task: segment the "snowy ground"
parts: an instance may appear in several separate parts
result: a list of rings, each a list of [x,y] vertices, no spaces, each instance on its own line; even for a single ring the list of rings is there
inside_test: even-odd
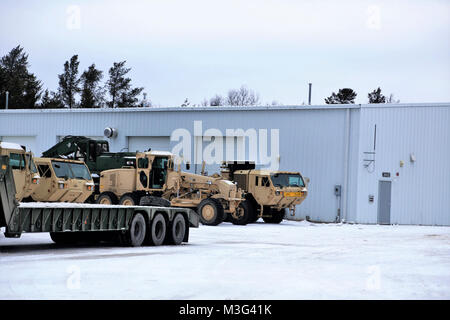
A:
[[[226,222],[216,227],[202,226],[198,229],[191,229],[190,243],[179,246],[125,248],[108,245],[75,247],[59,247],[52,243],[48,234],[25,234],[19,239],[7,239],[0,235],[0,299],[237,299],[450,299],[450,228],[444,227],[313,224],[302,222],[285,221],[280,225],[258,223],[246,226],[234,226]]]

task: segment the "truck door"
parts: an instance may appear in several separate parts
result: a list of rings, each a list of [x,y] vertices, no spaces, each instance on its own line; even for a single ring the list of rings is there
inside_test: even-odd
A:
[[[150,186],[148,186],[152,189],[163,189],[164,185],[166,184],[168,167],[169,162],[168,157],[155,157],[153,160],[150,173]]]
[[[254,176],[255,180],[255,185],[254,189],[255,191],[253,194],[258,203],[266,203],[270,196],[271,186],[270,180],[268,176],[256,176],[258,175]]]
[[[148,189],[149,185],[149,159],[145,156],[143,157],[137,157],[137,175],[136,180],[137,178],[136,185],[136,189],[139,190]]]
[[[26,155],[18,153],[10,152],[10,165],[12,169],[16,188],[16,198],[20,201],[23,197],[26,191],[25,189],[27,180],[25,156]]]

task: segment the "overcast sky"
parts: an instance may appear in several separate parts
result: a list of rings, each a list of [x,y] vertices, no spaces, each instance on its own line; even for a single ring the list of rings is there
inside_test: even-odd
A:
[[[64,62],[74,54],[79,54],[81,72],[94,62],[106,74],[113,62],[126,60],[134,86],[143,86],[153,104],[165,106],[180,105],[186,98],[197,104],[217,93],[225,95],[228,89],[245,85],[259,93],[263,103],[270,103],[274,100],[284,104],[300,104],[307,101],[308,81],[313,83],[312,104],[324,104],[323,98],[342,87],[352,87],[358,94],[356,103],[367,103],[367,93],[380,85],[385,94],[393,93],[402,102],[450,102],[450,0],[371,1],[227,0],[219,1],[209,0],[113,1],[109,0],[61,1],[2,0],[0,12],[0,55],[4,55],[17,45],[23,46],[28,54],[32,72],[51,90],[57,90],[57,74],[62,72]]]

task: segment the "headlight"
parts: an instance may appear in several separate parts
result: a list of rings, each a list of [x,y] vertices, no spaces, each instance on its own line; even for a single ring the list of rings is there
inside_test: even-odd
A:
[[[64,189],[65,187],[65,183],[59,183],[58,185],[59,189]]]
[[[278,190],[276,190],[275,193],[276,196],[278,196],[282,194],[282,192]]]
[[[37,178],[33,178],[32,181],[33,184],[39,184],[39,179]]]

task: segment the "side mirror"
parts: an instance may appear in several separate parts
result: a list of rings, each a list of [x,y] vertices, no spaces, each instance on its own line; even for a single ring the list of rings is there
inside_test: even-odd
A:
[[[305,180],[308,185],[310,182],[310,178],[306,177],[305,176]]]
[[[186,162],[186,170],[190,170],[190,163],[188,162]]]

